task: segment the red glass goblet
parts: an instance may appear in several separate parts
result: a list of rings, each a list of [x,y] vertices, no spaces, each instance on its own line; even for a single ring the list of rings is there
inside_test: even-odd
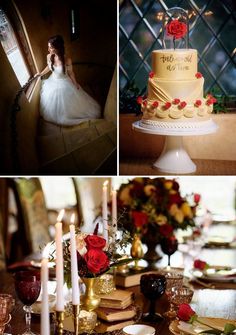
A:
[[[20,300],[24,305],[23,309],[27,313],[25,314],[26,322],[26,329],[24,333],[21,334],[24,335],[34,335],[36,334],[31,331],[31,306],[38,298],[40,293],[41,285],[40,279],[40,275],[38,271],[21,271],[16,273],[14,277],[15,281],[15,288],[17,295]]]
[[[163,238],[162,239],[160,243],[161,249],[162,250],[164,254],[168,255],[168,267],[170,267],[170,259],[171,255],[175,253],[175,252],[178,248],[178,243],[177,239],[173,236],[169,237]]]
[[[150,322],[157,322],[162,321],[163,317],[155,312],[155,304],[157,299],[158,299],[164,294],[166,286],[166,279],[164,275],[156,274],[145,274],[141,276],[140,285],[140,287],[141,291],[146,298],[150,300],[149,312],[147,314],[143,314],[143,318],[142,316],[143,321]]]

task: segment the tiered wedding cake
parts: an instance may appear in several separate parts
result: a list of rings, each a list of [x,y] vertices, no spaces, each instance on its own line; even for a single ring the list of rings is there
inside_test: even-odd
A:
[[[147,94],[147,98],[139,97],[138,101],[141,105],[143,115],[140,126],[153,129],[164,125],[164,127],[175,127],[175,125],[179,127],[196,128],[203,126],[209,122],[213,107],[213,103],[217,101],[213,96],[209,95],[204,98],[203,93],[204,78],[197,68],[197,50],[193,49],[188,49],[188,18],[186,12],[179,8],[172,8],[169,12],[164,20],[163,33],[163,50],[154,50],[152,53],[152,71],[149,75]],[[173,46],[168,48],[168,44]],[[179,48],[175,48],[177,43]]]
[[[142,126],[154,127],[159,125],[160,122],[196,122],[209,120],[213,109],[213,104],[216,100],[211,96],[203,97],[203,91],[204,79],[201,74],[197,70],[197,50],[193,49],[180,49],[170,50],[156,50],[152,52],[152,71],[149,75],[148,86],[148,95],[146,99],[142,99],[141,104],[141,109],[143,113],[143,117],[141,122]]]

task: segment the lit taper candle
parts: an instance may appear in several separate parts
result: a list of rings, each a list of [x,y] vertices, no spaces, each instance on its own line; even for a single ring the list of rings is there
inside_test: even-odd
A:
[[[49,311],[48,291],[48,260],[47,258],[43,258],[41,264],[41,275],[42,295],[42,306],[41,311],[40,330],[40,334],[43,335],[50,335],[50,330]]]
[[[63,292],[64,278],[63,257],[63,252],[62,231],[62,222],[59,222],[62,220],[64,214],[64,210],[61,210],[59,214],[58,219],[56,220],[60,221],[55,224],[56,231],[56,235],[55,239],[56,243],[56,280],[57,284],[56,291],[56,311],[64,311],[64,297]]]
[[[103,225],[103,236],[104,238],[107,242],[108,244],[108,219],[107,196],[107,190],[108,180],[103,183],[103,186],[102,203],[102,207]]]
[[[78,269],[77,254],[76,246],[75,231],[75,224],[74,226],[75,218],[75,214],[72,214],[71,218],[70,231],[70,243],[71,263],[71,273],[72,293],[72,304],[74,305],[78,305],[80,304],[80,300],[79,281]]]

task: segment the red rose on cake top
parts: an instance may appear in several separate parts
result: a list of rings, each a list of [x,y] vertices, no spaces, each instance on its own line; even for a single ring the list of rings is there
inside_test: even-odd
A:
[[[176,39],[179,39],[185,36],[187,32],[187,25],[185,23],[181,22],[178,20],[173,20],[168,24],[166,25],[167,35],[172,36]]]

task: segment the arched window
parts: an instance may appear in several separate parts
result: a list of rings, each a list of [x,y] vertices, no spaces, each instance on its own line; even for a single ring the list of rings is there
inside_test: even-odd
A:
[[[30,48],[27,41],[26,35],[17,10],[13,3],[9,2],[6,6],[0,6],[0,38],[1,44],[12,67],[19,82],[22,87],[28,80],[36,71],[31,52]],[[27,96],[30,92],[27,92]]]

